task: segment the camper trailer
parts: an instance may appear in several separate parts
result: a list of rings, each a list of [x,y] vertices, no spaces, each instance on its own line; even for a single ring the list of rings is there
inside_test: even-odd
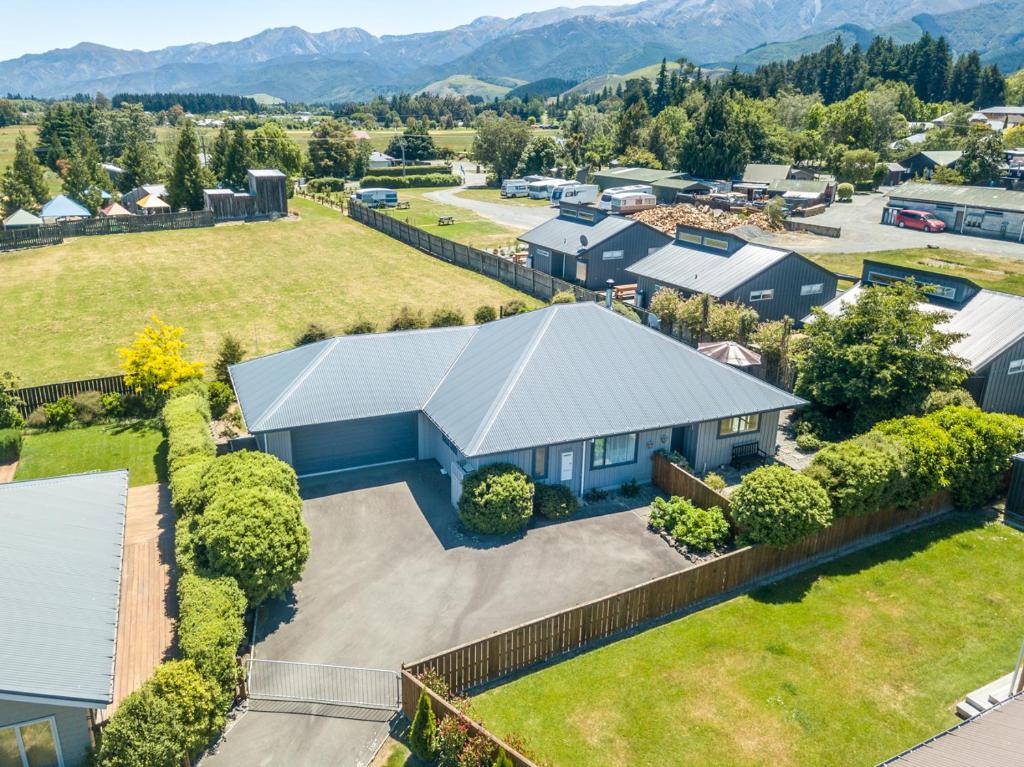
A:
[[[510,179],[502,182],[500,193],[501,198],[506,198],[529,197],[529,186],[526,180],[522,179]]]
[[[384,207],[395,207],[398,202],[398,196],[395,190],[380,188],[369,188],[359,190],[352,195],[351,199],[375,208]]]
[[[546,178],[529,184],[529,197],[532,199],[550,199],[552,193],[555,189],[566,185],[576,183],[563,180],[550,178]]]
[[[626,193],[636,193],[653,195],[653,188],[649,185],[640,184],[627,186],[608,188],[602,194],[598,203],[598,208],[602,210],[612,210],[612,200],[616,195]]]
[[[657,206],[657,198],[653,193],[638,191],[627,191],[612,194],[607,210],[614,214],[626,215],[653,208]]]
[[[581,184],[574,182],[555,188],[551,195],[552,206],[558,206],[563,203],[586,204],[590,204],[596,201],[599,193],[599,186],[591,184]]]

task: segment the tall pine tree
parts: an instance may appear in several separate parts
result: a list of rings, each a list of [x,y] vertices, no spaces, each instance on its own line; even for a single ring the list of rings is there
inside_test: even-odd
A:
[[[241,190],[247,187],[247,173],[252,164],[252,151],[250,141],[241,122],[236,122],[232,129],[224,159],[220,180],[223,187],[237,190]]]
[[[22,132],[15,141],[15,157],[0,179],[0,191],[5,215],[9,215],[19,209],[34,209],[45,203],[48,197],[48,191],[43,168],[38,161],[26,135]]]
[[[71,150],[64,167],[63,184],[64,194],[85,206],[94,215],[98,213],[103,204],[103,193],[109,185],[109,179],[100,164],[100,154],[95,142],[83,126],[72,141]]]
[[[183,121],[174,155],[171,174],[168,185],[168,202],[173,210],[184,208],[191,210],[201,210],[204,204],[203,191],[205,178],[199,157],[198,139],[195,128],[191,120],[187,119]]]

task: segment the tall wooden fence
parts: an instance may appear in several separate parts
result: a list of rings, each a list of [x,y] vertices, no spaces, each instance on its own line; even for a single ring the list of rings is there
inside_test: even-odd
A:
[[[104,394],[114,392],[126,395],[132,391],[125,384],[123,374],[103,377],[62,382],[24,388],[17,390],[16,395],[23,403],[18,407],[21,414],[26,417],[37,408],[43,405],[55,402],[63,396],[73,397],[81,393],[89,391],[97,391]]]
[[[717,507],[723,511],[735,533],[735,525],[731,516],[731,507],[729,499],[706,484],[702,480],[669,461],[663,454],[657,453],[653,456],[652,482],[670,496],[678,496],[689,500],[698,507],[705,509]]]
[[[511,261],[481,250],[437,236],[357,202],[348,202],[349,215],[356,220],[435,257],[500,281],[509,286],[542,300],[549,301],[557,292],[572,291],[578,301],[595,301],[603,299],[603,294],[577,286],[537,270],[516,264]]]
[[[73,221],[59,222],[64,237],[72,237],[146,232],[211,227],[215,224],[212,210],[201,211],[186,211],[161,214],[114,217],[97,217]]]
[[[15,250],[61,244],[63,240],[63,233],[59,225],[41,225],[28,227],[6,228],[0,229],[0,251]]]
[[[948,493],[939,493],[909,510],[886,509],[870,515],[838,518],[830,527],[785,548],[759,545],[745,547],[707,562],[462,645],[402,667],[415,677],[431,669],[442,677],[456,695],[517,674],[553,658],[582,649],[658,619],[671,616],[740,591],[764,579],[811,566],[825,556],[872,541],[873,537],[902,528],[927,518],[939,516],[952,506]]]

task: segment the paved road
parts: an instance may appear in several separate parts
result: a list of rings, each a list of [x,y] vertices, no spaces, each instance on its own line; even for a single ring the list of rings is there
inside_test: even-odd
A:
[[[423,196],[434,201],[466,209],[500,225],[524,232],[534,228],[557,216],[557,209],[548,207],[533,207],[495,203],[470,199],[459,196],[457,192],[473,187],[484,187],[486,179],[483,174],[466,172],[464,185],[458,188],[442,189],[427,193]],[[456,174],[461,175],[455,167]]]

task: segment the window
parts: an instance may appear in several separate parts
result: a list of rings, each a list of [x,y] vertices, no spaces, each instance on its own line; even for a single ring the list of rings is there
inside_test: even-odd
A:
[[[677,240],[694,244],[701,245],[701,236],[696,234],[679,231],[676,235]]]
[[[728,250],[729,246],[728,241],[704,236],[703,240],[703,244],[707,247],[723,250]]]
[[[578,216],[581,220],[590,221],[594,221],[594,216],[593,212],[587,211],[579,211]]]
[[[32,721],[0,729],[0,767],[63,767],[63,761],[59,746],[59,742],[53,717]]]
[[[564,218],[577,218],[577,211],[569,208],[561,208],[561,216]]]
[[[774,289],[765,289],[761,290],[751,291],[749,300],[752,302],[773,300],[774,296]]]
[[[534,257],[549,258],[551,254],[549,250],[538,248],[534,249]]]
[[[612,250],[610,251],[604,251],[602,255],[602,260],[620,260],[624,258],[624,250]]]
[[[1013,360],[1009,363],[1007,374],[1010,375],[1014,375],[1024,373],[1024,358]]]
[[[759,428],[760,414],[751,414],[747,415],[724,419],[719,422],[719,437],[726,437],[757,432]]]
[[[817,283],[815,284],[806,284],[801,286],[801,296],[817,295],[823,293],[823,283]]]
[[[548,471],[548,451],[547,447],[539,447],[534,449],[533,454],[533,459],[532,476],[536,479],[542,479],[547,477]]]
[[[662,248],[659,246],[655,247],[652,247],[648,248],[647,253],[648,257],[649,256],[659,251]]]
[[[593,439],[590,465],[592,469],[604,468],[637,462],[637,455],[638,437],[637,433]]]
[[[575,271],[576,280],[581,283],[585,283],[587,279],[587,261],[577,261],[576,266],[576,273]]]

